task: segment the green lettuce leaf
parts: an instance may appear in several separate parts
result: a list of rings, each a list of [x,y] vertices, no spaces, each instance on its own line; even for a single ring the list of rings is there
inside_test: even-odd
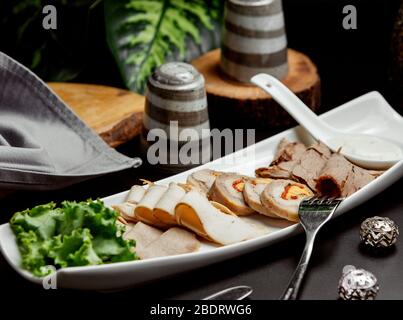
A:
[[[15,234],[21,255],[23,267],[37,276],[44,276],[51,272],[50,264],[59,267],[94,265],[105,263],[135,260],[137,257],[134,250],[136,242],[129,240],[122,239],[123,232],[117,225],[118,214],[103,204],[101,200],[82,202],[64,201],[59,208],[53,202],[20,212],[15,213],[10,222],[11,227]]]

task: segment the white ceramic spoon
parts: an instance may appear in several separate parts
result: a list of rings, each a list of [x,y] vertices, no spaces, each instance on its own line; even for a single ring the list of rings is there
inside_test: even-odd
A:
[[[403,146],[394,141],[367,134],[345,133],[338,131],[330,126],[321,119],[292,92],[283,84],[275,78],[267,74],[258,74],[251,78],[251,82],[258,86],[268,93],[304,128],[316,139],[321,141],[334,151],[339,151],[352,162],[364,168],[381,170],[389,168],[403,158]]]

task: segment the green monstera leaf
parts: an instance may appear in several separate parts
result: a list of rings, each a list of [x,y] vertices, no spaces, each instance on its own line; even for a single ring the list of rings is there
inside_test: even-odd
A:
[[[184,61],[190,61],[201,54],[218,46],[222,5],[222,0],[212,0],[208,1],[200,0],[104,0],[108,44],[119,66],[121,73],[128,88],[134,91],[143,93],[146,81],[153,69],[167,61],[179,60]]]

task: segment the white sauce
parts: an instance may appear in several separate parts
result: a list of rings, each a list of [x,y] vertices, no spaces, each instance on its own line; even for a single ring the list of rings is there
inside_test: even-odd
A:
[[[403,158],[403,151],[401,147],[390,141],[381,138],[368,135],[359,135],[355,136],[339,136],[329,139],[328,143],[335,150],[342,148],[341,153],[344,154],[366,159],[370,160],[387,161],[397,161]]]

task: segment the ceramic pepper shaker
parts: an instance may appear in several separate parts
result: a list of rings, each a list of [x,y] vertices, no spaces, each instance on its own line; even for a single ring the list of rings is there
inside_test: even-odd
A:
[[[226,75],[241,82],[249,83],[252,76],[262,72],[270,74],[280,80],[286,76],[288,71],[287,54],[287,44],[282,6],[282,0],[227,0],[225,7],[224,25],[223,30],[221,52],[221,68]]]
[[[161,65],[149,78],[147,84],[145,108],[143,119],[144,129],[142,137],[144,147],[146,145],[148,162],[152,164],[158,164],[164,169],[171,171],[179,171],[210,160],[210,144],[209,121],[206,95],[203,76],[191,65],[180,62],[171,62]],[[161,129],[167,138],[165,142],[163,134],[161,140]],[[155,152],[159,145],[154,144],[158,139],[160,149]],[[166,148],[160,148],[165,144]]]

